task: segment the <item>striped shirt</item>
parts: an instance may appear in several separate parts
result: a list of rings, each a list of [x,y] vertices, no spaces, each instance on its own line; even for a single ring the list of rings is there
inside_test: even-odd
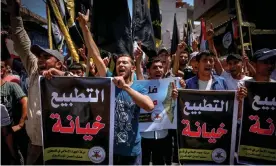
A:
[[[1,87],[1,104],[2,104],[7,108],[10,119],[12,125],[14,124],[18,124],[22,114],[20,100],[24,97],[26,97],[25,93],[23,91],[20,86],[16,83],[10,82],[5,82]]]

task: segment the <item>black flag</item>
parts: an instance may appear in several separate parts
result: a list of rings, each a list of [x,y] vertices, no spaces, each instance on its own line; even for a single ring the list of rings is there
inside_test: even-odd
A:
[[[161,24],[162,20],[159,7],[159,3],[157,2],[160,0],[150,0],[150,11],[152,23],[153,28],[154,32],[154,36],[156,41],[156,47],[158,48],[160,46],[161,42]]]
[[[143,42],[142,43],[142,48],[148,57],[156,56],[156,47],[154,37],[154,33],[151,18],[150,12],[148,8],[147,0],[134,0],[133,3],[133,34],[134,40]]]
[[[177,27],[176,13],[174,16],[173,34],[172,36],[171,47],[171,54],[174,54],[176,52],[177,48],[178,45],[180,41],[179,36],[178,25]]]
[[[133,45],[132,37],[131,32],[131,19],[129,11],[128,4],[127,0],[121,0],[117,1],[113,0],[97,0],[93,1],[91,25],[91,31],[93,35],[95,41],[98,47],[109,52],[119,54],[125,54],[132,55]]]

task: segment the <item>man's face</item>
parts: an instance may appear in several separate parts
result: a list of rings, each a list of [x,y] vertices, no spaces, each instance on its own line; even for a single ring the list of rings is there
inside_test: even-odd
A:
[[[123,76],[125,80],[126,79],[130,78],[132,75],[132,71],[133,73],[134,68],[133,64],[131,62],[131,58],[126,56],[121,56],[123,57],[119,57],[116,62],[116,72],[118,76]]]
[[[164,71],[170,70],[169,69],[171,65],[171,57],[168,55],[170,54],[162,53],[158,55],[160,56],[159,57],[161,60],[163,65]]]
[[[70,72],[74,75],[81,77],[85,76],[84,75],[84,74],[83,70],[79,69],[71,69]]]
[[[229,71],[229,67],[227,62],[225,58],[220,60],[222,65],[223,69],[228,72]]]
[[[164,74],[164,70],[162,62],[154,62],[148,70],[149,78],[152,79],[162,79]]]
[[[233,60],[230,60],[227,62],[229,71],[231,74],[231,75],[235,76],[241,73],[242,73],[242,69],[243,65],[241,60],[235,59],[231,59]]]
[[[42,74],[43,71],[48,70],[51,68],[54,68],[61,69],[56,67],[61,65],[57,65],[58,61],[55,57],[46,53],[41,53],[38,57],[37,55],[38,61],[38,69],[40,74]]]
[[[188,62],[188,54],[186,53],[181,53],[180,56],[179,63],[181,66],[185,66]]]
[[[197,72],[198,70],[198,64],[196,60],[196,58],[192,58],[190,61],[190,66],[192,67],[193,71]]]
[[[1,78],[3,78],[6,74],[7,73],[7,69],[4,61],[1,61]]]
[[[275,68],[275,60],[266,60],[264,61],[257,61],[255,67],[256,65],[256,72],[262,76],[269,77],[270,77],[271,74]]]
[[[214,67],[214,60],[213,56],[209,56],[203,55],[200,60],[198,64],[198,69],[199,73],[200,73],[207,76],[211,75],[212,70]]]

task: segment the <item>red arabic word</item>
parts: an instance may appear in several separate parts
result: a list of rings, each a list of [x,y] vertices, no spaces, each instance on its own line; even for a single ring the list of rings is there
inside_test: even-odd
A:
[[[181,123],[186,125],[186,126],[182,131],[182,135],[191,137],[200,138],[200,137],[205,138],[209,138],[208,141],[210,143],[215,143],[217,142],[216,139],[220,138],[225,134],[227,134],[228,130],[222,128],[226,126],[225,125],[224,123],[221,123],[219,129],[218,127],[217,132],[215,128],[213,128],[210,133],[206,131],[206,123],[203,123],[202,127],[201,127],[199,122],[197,121],[195,122],[195,126],[197,126],[197,131],[191,131],[190,126],[190,121],[188,120],[184,120],[184,118],[181,122]]]
[[[71,115],[69,115],[65,118],[69,121],[70,121],[70,127],[63,127],[61,122],[60,115],[57,113],[52,113],[50,116],[51,119],[57,119],[57,122],[53,125],[52,130],[52,132],[57,132],[67,134],[73,134],[75,130],[76,132],[76,134],[84,134],[83,139],[86,141],[92,141],[93,137],[90,135],[97,135],[99,131],[105,127],[105,124],[99,122],[102,120],[101,116],[97,116],[96,118],[96,122],[93,123],[91,128],[90,122],[87,123],[85,127],[85,128],[80,127],[80,123],[79,116],[76,117],[75,121],[73,120]]]
[[[255,124],[251,125],[249,129],[249,132],[256,133],[260,135],[267,135],[271,136],[274,132],[275,128],[274,124],[272,122],[274,121],[270,118],[269,118],[265,121],[270,124],[269,127],[269,129],[261,129],[260,126],[259,116],[257,115],[251,115],[250,114],[249,119],[253,121],[255,120],[256,121]]]

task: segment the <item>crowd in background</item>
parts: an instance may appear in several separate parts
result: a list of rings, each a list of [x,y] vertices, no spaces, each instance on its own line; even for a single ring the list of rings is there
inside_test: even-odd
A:
[[[114,147],[114,164],[127,165],[147,165],[151,162],[155,165],[170,165],[174,162],[178,164],[176,130],[162,130],[150,132],[139,132],[138,119],[140,107],[149,112],[154,108],[154,104],[149,97],[145,95],[145,89],[134,80],[153,79],[160,79],[172,77],[181,77],[180,83],[181,88],[203,90],[237,90],[237,99],[239,103],[239,119],[242,112],[242,100],[247,94],[247,89],[243,86],[245,80],[269,82],[275,82],[276,76],[275,64],[276,50],[262,49],[255,52],[251,59],[243,52],[237,54],[231,53],[222,58],[218,56],[213,40],[214,33],[212,28],[208,30],[207,38],[210,50],[199,51],[197,41],[193,41],[192,52],[188,51],[186,42],[179,43],[175,54],[171,54],[169,48],[160,48],[155,57],[149,57],[141,50],[141,43],[137,41],[137,46],[134,50],[133,55],[116,55],[109,53],[101,54],[93,39],[88,27],[88,16],[80,13],[78,19],[85,41],[85,45],[77,51],[84,61],[83,63],[76,63],[63,56],[60,51],[44,48],[37,45],[32,45],[24,28],[22,19],[19,14],[20,4],[13,1],[11,16],[11,33],[1,32],[2,45],[1,50],[1,149],[1,164],[43,164],[41,129],[41,114],[39,90],[39,76],[43,75],[48,79],[59,76],[78,77],[113,77],[113,81],[116,86],[116,112],[125,112],[134,118],[128,120],[132,127],[132,134],[129,134],[128,144],[119,140],[115,134]],[[5,38],[11,38],[14,42],[14,47],[20,58],[12,58],[5,46]],[[178,95],[177,87],[173,85],[172,98],[176,99]],[[115,116],[115,124],[119,123],[119,118]],[[115,132],[119,132],[120,128],[115,126]]]

